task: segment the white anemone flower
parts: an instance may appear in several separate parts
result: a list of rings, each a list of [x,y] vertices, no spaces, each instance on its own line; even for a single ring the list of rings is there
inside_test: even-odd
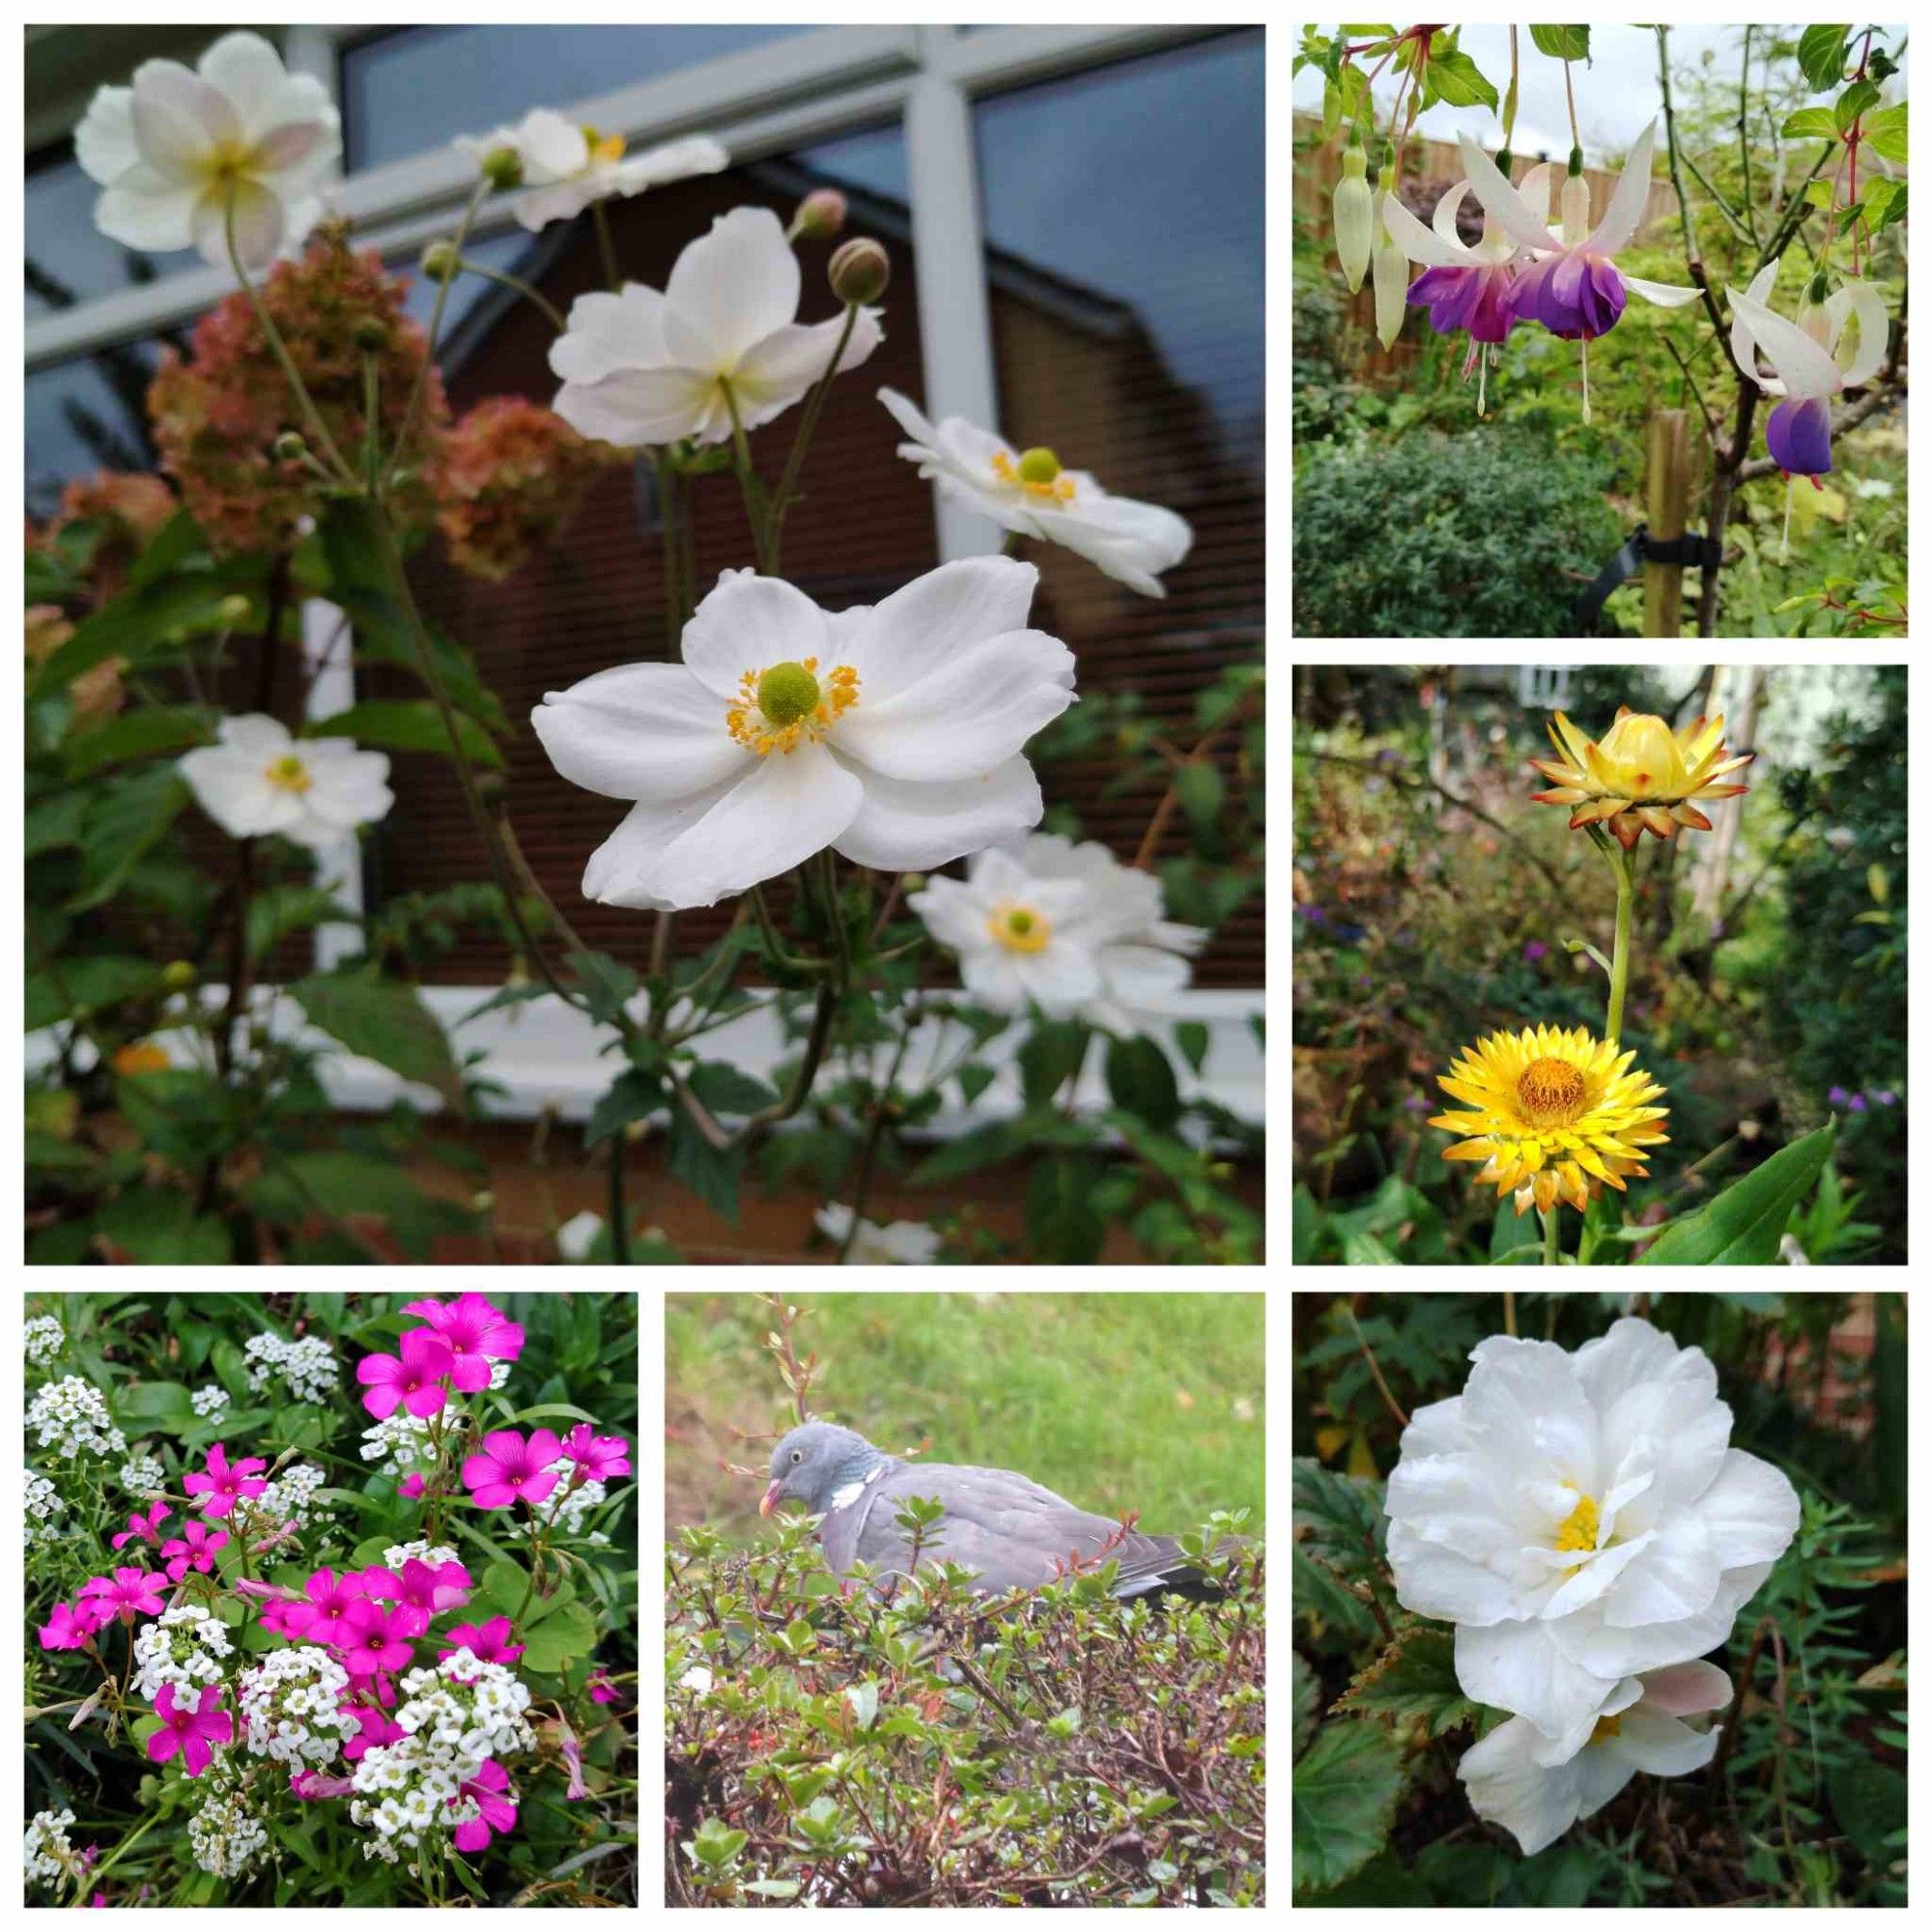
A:
[[[227,227],[231,205],[237,251],[245,267],[260,269],[286,247],[298,246],[321,213],[318,187],[340,151],[339,118],[320,79],[288,72],[274,47],[258,34],[235,31],[214,42],[192,70],[173,60],[149,60],[135,70],[131,86],[99,88],[75,132],[75,156],[85,173],[103,187],[95,209],[96,224],[108,238],[133,248],[161,252],[195,247],[212,266],[228,263]]]
[[[1522,1717],[1548,1738],[1561,1738],[1600,1706],[1610,1682],[1695,1656],[1720,1644],[1797,1530],[1800,1501],[1787,1477],[1763,1460],[1728,1446],[1732,1412],[1717,1396],[1716,1371],[1700,1349],[1683,1350],[1642,1319],[1625,1318],[1571,1354],[1550,1343],[1492,1336],[1477,1346],[1464,1393],[1414,1411],[1387,1486],[1388,1555],[1404,1607],[1456,1624],[1456,1673],[1466,1696]]]
[[[1156,1009],[1189,980],[1188,957],[1206,941],[1206,932],[1165,920],[1160,884],[1152,875],[1122,864],[1102,844],[1040,833],[981,853],[970,863],[967,879],[935,878],[907,899],[936,940],[957,955],[965,990],[990,1009],[1012,1012],[1035,1006],[1052,1018],[1074,1017],[1117,1033],[1134,1030],[1134,1013]]]
[[[223,719],[216,745],[196,748],[178,760],[177,768],[200,805],[226,832],[238,838],[278,835],[317,851],[332,847],[361,825],[383,819],[395,801],[386,781],[390,762],[384,753],[361,750],[349,738],[296,739],[270,716],[252,714]]]
[[[618,295],[589,294],[573,303],[566,331],[551,348],[551,367],[563,382],[552,408],[582,435],[624,447],[656,446],[683,439],[716,444],[732,437],[733,409],[746,431],[771,420],[802,398],[824,374],[846,324],[843,313],[812,326],[795,321],[802,290],[801,267],[777,214],[765,207],[741,207],[718,218],[707,233],[681,250],[663,292],[631,282]],[[841,373],[867,360],[884,338],[876,309],[861,307],[838,365]]]
[[[572,218],[595,202],[611,197],[629,197],[658,185],[724,169],[730,157],[722,143],[707,135],[689,136],[627,156],[622,135],[604,136],[550,108],[536,108],[515,128],[499,128],[485,137],[458,136],[454,145],[481,165],[491,155],[507,150],[517,155],[525,188],[512,205],[517,220],[534,233],[553,221]]]
[[[1148,596],[1164,597],[1160,575],[1185,558],[1193,540],[1192,526],[1173,510],[1109,494],[1088,472],[1064,469],[1053,450],[1041,446],[1019,452],[997,435],[952,415],[934,425],[902,393],[883,387],[877,395],[911,440],[898,446],[898,455],[919,465],[922,478],[932,480],[943,493],[1017,534],[1058,543],[1094,563],[1106,575]]]
[[[1684,1721],[1722,1708],[1732,1700],[1731,1683],[1722,1670],[1706,1662],[1690,1661],[1624,1678],[1608,1688],[1603,1703],[1563,1739],[1551,1741],[1521,1718],[1511,1718],[1464,1753],[1457,1768],[1477,1814],[1509,1830],[1528,1858],[1556,1840],[1572,1825],[1594,1814],[1617,1795],[1637,1772],[1679,1776],[1706,1766],[1716,1751],[1720,1730]]]
[[[938,1233],[923,1223],[904,1221],[882,1224],[861,1217],[846,1261],[850,1264],[925,1265],[935,1262],[942,1243]],[[813,1217],[820,1232],[836,1246],[842,1246],[852,1226],[853,1209],[846,1204],[831,1203],[818,1209]]]
[[[746,570],[724,572],[682,632],[682,664],[639,664],[597,673],[537,706],[531,721],[554,765],[571,783],[636,804],[587,864],[582,890],[591,900],[638,909],[706,906],[792,868],[829,846],[856,865],[887,870],[930,869],[1036,825],[1043,801],[1022,746],[1073,701],[1074,659],[1064,643],[1025,624],[1038,573],[1012,558],[980,556],[940,566],[873,606],[828,613],[791,584]]]

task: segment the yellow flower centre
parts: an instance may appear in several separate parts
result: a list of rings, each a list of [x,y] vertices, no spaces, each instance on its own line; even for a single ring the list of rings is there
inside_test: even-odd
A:
[[[252,145],[240,139],[220,140],[203,156],[200,165],[205,179],[213,186],[231,185],[255,172],[255,152]]]
[[[582,129],[588,151],[587,159],[591,162],[601,161],[614,162],[622,158],[626,144],[622,135],[601,136],[594,127],[585,124]]]
[[[1045,948],[1051,937],[1051,925],[1041,915],[1028,907],[1013,902],[1004,902],[996,907],[988,919],[988,931],[997,944],[1008,950],[1025,953],[1037,953]]]
[[[1583,1109],[1586,1089],[1582,1072],[1570,1062],[1548,1055],[1531,1060],[1517,1079],[1518,1107],[1525,1120],[1538,1130],[1565,1127],[1573,1123]]]
[[[758,671],[747,670],[741,677],[738,698],[725,709],[726,725],[733,739],[762,757],[776,751],[788,754],[803,739],[814,741],[859,697],[859,675],[851,666],[837,667],[820,681],[816,657],[798,662],[784,661]]]
[[[312,786],[312,777],[299,755],[290,753],[274,761],[265,768],[265,775],[270,784],[278,789],[298,795],[305,792]]]
[[[1590,1496],[1582,1495],[1571,1513],[1558,1528],[1554,1548],[1561,1551],[1580,1550],[1586,1551],[1595,1550],[1600,1527],[1600,1517],[1597,1503]]]
[[[1598,1718],[1588,1742],[1592,1745],[1620,1734],[1621,1724],[1619,1716],[1610,1715]]]
[[[992,467],[998,481],[1009,488],[1018,488],[1031,497],[1052,503],[1071,503],[1076,494],[1073,479],[1063,471],[1056,455],[1049,447],[1037,446],[1023,452],[1017,464],[1002,450],[992,458]]]

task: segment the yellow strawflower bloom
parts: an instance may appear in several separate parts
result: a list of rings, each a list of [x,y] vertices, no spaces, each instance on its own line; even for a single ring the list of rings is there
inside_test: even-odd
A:
[[[1661,718],[1622,708],[1600,743],[1584,736],[1560,710],[1548,728],[1558,760],[1530,760],[1531,767],[1553,781],[1553,789],[1533,795],[1536,802],[1574,807],[1572,829],[1601,821],[1629,851],[1647,830],[1661,839],[1672,837],[1678,825],[1708,830],[1712,824],[1693,803],[1743,794],[1748,787],[1714,781],[1750,762],[1755,753],[1727,756],[1721,714],[1710,721],[1700,717],[1677,733]]]
[[[1475,1111],[1433,1116],[1428,1124],[1468,1137],[1444,1151],[1444,1159],[1485,1161],[1476,1180],[1515,1194],[1515,1211],[1521,1216],[1532,1203],[1546,1213],[1561,1200],[1581,1210],[1605,1183],[1623,1191],[1627,1175],[1645,1176],[1649,1149],[1668,1140],[1659,1129],[1667,1110],[1650,1103],[1664,1091],[1632,1064],[1635,1054],[1593,1037],[1586,1030],[1538,1027],[1516,1033],[1497,1032],[1466,1051],[1437,1082],[1445,1092]]]

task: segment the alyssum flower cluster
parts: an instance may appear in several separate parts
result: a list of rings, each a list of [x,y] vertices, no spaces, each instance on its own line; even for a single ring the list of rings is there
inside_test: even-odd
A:
[[[1401,1439],[1401,1458],[1387,1483],[1388,1558],[1403,1607],[1455,1625],[1455,1673],[1469,1699],[1512,1714],[1464,1754],[1458,1769],[1476,1812],[1507,1827],[1530,1856],[1608,1802],[1638,1770],[1675,1776],[1709,1762],[1719,1739],[1706,1715],[1731,1702],[1731,1684],[1703,1655],[1720,1645],[1797,1531],[1801,1505],[1790,1481],[1775,1466],[1728,1444],[1732,1418],[1708,1357],[1628,1317],[1571,1353],[1552,1344],[1494,1335],[1477,1346],[1463,1394],[1416,1409]]]

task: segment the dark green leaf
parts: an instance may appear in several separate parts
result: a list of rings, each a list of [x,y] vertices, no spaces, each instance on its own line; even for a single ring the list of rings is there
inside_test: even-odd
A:
[[[458,1113],[466,1107],[461,1075],[444,1032],[414,988],[395,982],[375,980],[353,973],[310,976],[288,989],[312,1023],[355,1054],[372,1060],[409,1080],[432,1087]]]
[[[1451,50],[1438,56],[1433,54],[1428,65],[1427,75],[1436,97],[1449,104],[1463,106],[1483,105],[1494,111],[1499,103],[1497,92],[1468,55],[1459,50]]]
[[[1090,1036],[1087,1027],[1076,1021],[1042,1021],[1037,1022],[1017,1055],[1025,1099],[1030,1106],[1047,1103],[1074,1077],[1082,1064]]]
[[[1833,106],[1833,115],[1835,131],[1842,132],[1849,129],[1858,118],[1881,99],[1880,90],[1868,80],[1855,81],[1843,90]]]
[[[1378,1725],[1361,1721],[1326,1723],[1293,1768],[1292,1842],[1294,1891],[1320,1891],[1340,1884],[1375,1857],[1385,1842],[1403,1782],[1402,1763],[1396,1747]]]
[[[548,1615],[526,1634],[520,1634],[526,1647],[519,1668],[534,1674],[555,1675],[570,1663],[590,1655],[597,1642],[597,1627],[583,1605],[572,1603]]]
[[[233,1258],[228,1227],[216,1217],[195,1215],[192,1198],[185,1192],[146,1187],[128,1190],[102,1208],[96,1221],[97,1232],[142,1264],[227,1264]],[[194,1420],[190,1412],[182,1427]]]
[[[188,800],[189,793],[170,763],[146,766],[108,782],[96,795],[82,833],[83,876],[80,890],[70,902],[71,910],[84,911],[105,903],[118,893],[141,860],[165,834]]]
[[[176,753],[213,739],[214,715],[194,706],[161,706],[128,712],[71,736],[66,747],[67,776],[76,780],[108,767],[163,753]]]
[[[664,1103],[664,1087],[656,1077],[627,1068],[598,1099],[585,1125],[584,1146],[589,1150],[632,1123],[645,1119]]]
[[[746,1115],[774,1104],[778,1096],[767,1084],[724,1062],[710,1062],[696,1065],[687,1077],[687,1083],[699,1100],[715,1115]]]
[[[568,954],[568,964],[584,992],[590,1016],[603,1024],[615,1025],[623,1018],[628,1004],[641,990],[638,974],[606,953],[588,950]]]
[[[367,700],[304,726],[304,737],[349,737],[360,745],[397,753],[430,753],[447,756],[453,755],[450,736],[432,698]],[[471,763],[500,768],[503,759],[492,738],[474,719],[456,712],[457,738]]]
[[[229,582],[211,573],[174,578],[145,589],[130,589],[85,619],[71,637],[45,659],[30,685],[31,694],[41,697],[65,688],[83,673],[112,657],[130,663],[169,643],[178,631],[205,631],[216,623],[218,611],[233,588]]]
[[[1812,92],[1824,92],[1837,86],[1842,79],[1847,58],[1849,25],[1823,24],[1806,27],[1800,39],[1798,52],[1799,64]]]
[[[1198,1074],[1202,1071],[1210,1042],[1210,1031],[1205,1023],[1197,1021],[1183,1021],[1177,1024],[1174,1030],[1176,1043],[1192,1070]]]
[[[1098,1260],[1105,1235],[1105,1225],[1093,1202],[1100,1173],[1094,1163],[1072,1156],[1037,1162],[1033,1168],[1027,1186],[1025,1223],[1033,1263],[1089,1265]]]
[[[1420,1719],[1433,1738],[1476,1716],[1479,1707],[1464,1695],[1456,1675],[1453,1630],[1409,1621],[1399,1628],[1381,1655],[1356,1677],[1333,1708],[1373,1716],[1403,1728]]]
[[[1109,1039],[1104,1071],[1114,1104],[1163,1132],[1172,1128],[1180,1111],[1180,1097],[1172,1065],[1156,1041],[1144,1035],[1125,1039]]]
[[[204,548],[201,534],[191,515],[185,508],[177,511],[149,542],[129,572],[129,586],[138,590],[145,589],[170,575],[188,558],[200,553]]]
[[[143,998],[159,990],[161,971],[152,960],[120,954],[96,954],[64,959],[54,969],[27,975],[23,1025],[30,1032],[73,1015],[99,1015],[124,1002]]]
[[[668,1161],[670,1174],[691,1188],[703,1202],[729,1222],[736,1223],[738,1211],[738,1194],[743,1166],[743,1152],[735,1150],[724,1153],[713,1149],[681,1104],[670,1109]]]

